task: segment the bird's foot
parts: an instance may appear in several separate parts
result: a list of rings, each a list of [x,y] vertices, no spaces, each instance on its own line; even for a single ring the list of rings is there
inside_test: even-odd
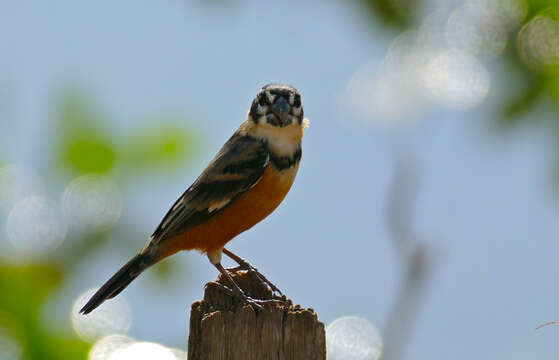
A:
[[[246,270],[255,274],[259,281],[264,284],[268,287],[275,293],[279,293],[279,295],[283,296],[283,293],[279,289],[254,267],[244,259],[235,254],[228,250],[229,249],[224,248],[223,253],[238,263],[239,266],[229,270]]]
[[[245,304],[250,305],[254,308],[260,311],[265,309],[262,305],[274,302],[271,300],[259,300],[252,298],[248,296],[239,288],[231,288],[223,284],[215,282],[223,290],[232,297],[238,299],[241,303]]]
[[[248,271],[252,273],[257,277],[260,282],[264,284],[272,290],[272,292],[277,293],[280,295],[284,295],[283,294],[279,288],[277,287],[262,274],[258,271],[258,269],[254,267],[243,259],[240,259],[238,267],[229,270],[244,270]]]

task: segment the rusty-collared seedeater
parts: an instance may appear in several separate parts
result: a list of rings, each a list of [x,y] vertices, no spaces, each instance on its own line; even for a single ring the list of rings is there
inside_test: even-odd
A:
[[[181,250],[197,250],[206,254],[210,261],[230,283],[233,293],[246,302],[252,302],[235,283],[227,271],[221,264],[222,252],[244,267],[251,268],[243,259],[224,248],[229,241],[267,217],[283,200],[295,179],[302,153],[301,146],[303,134],[308,122],[304,117],[300,93],[290,85],[270,84],[261,88],[251,105],[246,119],[197,179],[179,198],[168,211],[144,248],[104,284],[79,312],[88,314],[106,300],[115,297],[146,268]],[[257,272],[275,290],[279,290]]]

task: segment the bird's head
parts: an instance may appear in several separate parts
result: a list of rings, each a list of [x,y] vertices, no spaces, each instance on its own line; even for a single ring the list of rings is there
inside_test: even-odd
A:
[[[280,84],[268,84],[261,88],[253,101],[248,114],[249,119],[256,124],[281,128],[291,126],[295,126],[299,127],[304,126],[304,114],[302,106],[300,93],[292,86]]]

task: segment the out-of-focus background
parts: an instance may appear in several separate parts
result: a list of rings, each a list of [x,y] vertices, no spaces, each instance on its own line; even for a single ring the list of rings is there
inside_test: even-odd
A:
[[[252,262],[298,304],[314,308],[326,325],[345,315],[356,315],[373,323],[384,339],[384,359],[556,359],[559,354],[559,325],[534,330],[540,323],[559,319],[559,164],[559,3],[554,0],[392,0],[268,2],[248,1],[112,1],[80,2],[62,0],[1,2],[0,15],[0,359],[115,359],[110,350],[124,344],[117,359],[185,358],[190,304],[203,295],[203,285],[218,275],[205,257],[194,252],[177,255],[143,274],[115,300],[106,303],[88,317],[76,315],[80,304],[143,245],[170,205],[196,177],[241,122],[255,93],[268,82],[288,83],[298,88],[311,124],[305,135],[302,166],[290,194],[273,215],[230,243],[230,248]]]

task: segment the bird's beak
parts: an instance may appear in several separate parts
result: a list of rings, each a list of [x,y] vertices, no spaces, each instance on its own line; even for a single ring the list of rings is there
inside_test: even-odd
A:
[[[289,122],[289,112],[290,106],[288,102],[285,98],[280,96],[281,97],[278,97],[273,106],[273,111],[277,116],[280,122],[281,126],[286,126]]]

